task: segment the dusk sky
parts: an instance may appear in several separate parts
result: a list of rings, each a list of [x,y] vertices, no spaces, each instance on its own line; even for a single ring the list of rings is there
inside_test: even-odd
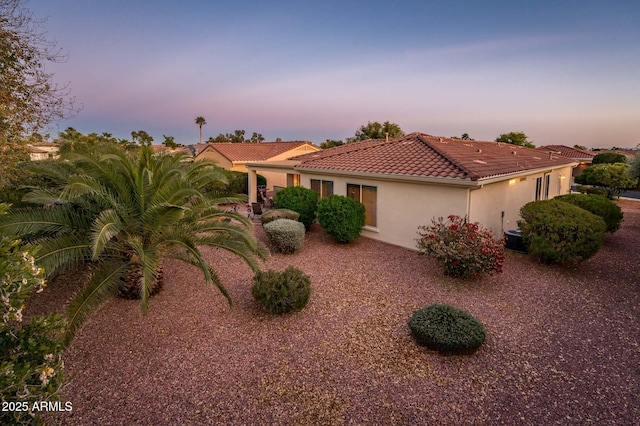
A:
[[[44,28],[70,56],[66,63],[48,67],[60,84],[69,82],[77,103],[84,107],[77,116],[54,127],[52,134],[71,126],[83,133],[111,132],[116,137],[130,139],[132,130],[146,130],[159,145],[165,134],[184,144],[198,143],[199,131],[194,118],[204,115],[203,139],[240,129],[262,133],[268,142],[276,139],[321,141],[353,136],[360,125],[373,121],[397,122],[406,133],[418,131],[438,136],[458,136],[465,132],[477,140],[493,140],[501,133],[523,130],[537,146],[551,144],[635,147],[640,141],[640,0],[445,1],[253,1],[31,0],[25,4],[37,17],[48,18]]]

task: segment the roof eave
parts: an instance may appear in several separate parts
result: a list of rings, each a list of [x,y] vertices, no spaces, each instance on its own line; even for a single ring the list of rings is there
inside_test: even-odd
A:
[[[437,177],[393,174],[343,170],[311,168],[299,167],[294,167],[294,171],[312,174],[322,174],[334,176],[359,178],[366,179],[366,178],[385,181],[420,183],[427,183],[451,186],[472,187],[478,186],[478,182],[467,179],[447,177]]]

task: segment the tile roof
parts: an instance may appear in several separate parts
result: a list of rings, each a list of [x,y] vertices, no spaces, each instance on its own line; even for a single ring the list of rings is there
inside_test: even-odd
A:
[[[257,161],[264,161],[306,144],[313,145],[310,141],[288,141],[286,142],[273,142],[251,143],[230,143],[226,142],[218,143],[199,144],[195,145],[196,149],[196,156],[208,148],[215,150],[230,161],[234,162]]]
[[[542,168],[549,168],[570,165],[573,161],[550,154],[544,154],[535,150],[503,143],[460,140],[443,137],[437,137],[421,133],[413,133],[402,137],[389,140],[370,140],[352,143],[297,157],[300,162],[296,168],[310,170],[326,170],[356,172],[421,177],[451,178],[476,181],[475,180]]]
[[[550,152],[559,156],[569,158],[576,160],[591,160],[596,154],[595,152],[591,152],[575,148],[562,145],[544,145],[535,149],[546,152]]]

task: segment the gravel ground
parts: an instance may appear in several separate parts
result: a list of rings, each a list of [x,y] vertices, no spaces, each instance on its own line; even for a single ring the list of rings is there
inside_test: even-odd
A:
[[[607,237],[601,252],[576,268],[546,267],[525,255],[509,252],[502,275],[471,281],[446,278],[436,263],[411,251],[361,237],[347,246],[332,242],[316,224],[307,235],[304,247],[294,255],[273,254],[265,267],[280,270],[292,264],[311,276],[313,292],[308,306],[298,313],[275,317],[263,313],[250,294],[252,273],[242,262],[216,249],[205,251],[233,296],[235,306],[231,309],[214,287],[207,287],[193,268],[172,261],[165,265],[166,288],[151,301],[149,315],[142,317],[138,302],[114,299],[104,304],[80,331],[65,357],[68,384],[61,399],[73,403],[73,411],[49,416],[50,424],[96,425],[229,424],[522,424],[631,424],[640,422],[640,256],[640,202],[620,201],[626,217],[621,230]],[[480,319],[487,329],[487,342],[472,356],[443,356],[413,343],[406,323],[415,310],[436,302],[458,305]],[[82,276],[69,276],[56,280],[33,302],[32,311],[49,311],[65,304]],[[267,243],[260,225],[256,227],[256,236]]]

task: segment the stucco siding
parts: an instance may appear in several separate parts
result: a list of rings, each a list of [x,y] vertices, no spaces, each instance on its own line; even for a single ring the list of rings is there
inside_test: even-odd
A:
[[[319,151],[319,148],[311,145],[306,144],[301,146],[294,148],[275,156],[269,158],[269,161],[276,161],[289,159],[293,157],[301,155],[312,152]]]
[[[419,184],[347,177],[306,174],[301,175],[302,186],[310,188],[310,179],[319,179],[333,181],[334,194],[346,196],[347,190],[347,184],[357,184],[377,187],[377,214],[375,228],[366,226],[363,230],[361,235],[411,249],[416,249],[416,242],[418,226],[430,224],[433,217],[444,216],[455,214],[463,216],[467,213],[467,189],[428,184]]]
[[[232,163],[227,159],[223,156],[217,152],[212,150],[207,150],[198,155],[198,159],[202,159],[213,160],[216,164],[218,166],[228,170],[232,170]],[[242,171],[246,172],[247,171],[246,167]]]

